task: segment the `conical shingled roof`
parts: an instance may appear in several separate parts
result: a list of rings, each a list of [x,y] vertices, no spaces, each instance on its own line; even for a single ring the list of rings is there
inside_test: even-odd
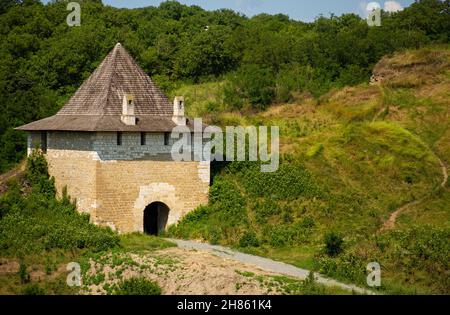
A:
[[[102,131],[170,131],[176,125],[172,121],[173,107],[168,99],[149,77],[136,63],[119,42],[97,68],[56,115],[22,126],[16,129],[29,131],[40,130]],[[137,124],[132,126],[124,124],[121,120],[123,98],[125,94],[133,94],[134,100],[135,114],[137,118]]]
[[[119,42],[97,68],[90,77],[86,80],[69,101],[58,113],[58,115],[121,115],[122,111],[122,103],[124,94],[130,94],[134,95],[135,111],[136,115],[155,115],[170,116],[173,112],[173,108],[167,98],[157,86],[152,81],[149,77],[136,63]]]

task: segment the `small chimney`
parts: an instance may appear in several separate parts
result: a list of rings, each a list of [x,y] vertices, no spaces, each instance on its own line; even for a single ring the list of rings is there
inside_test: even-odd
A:
[[[184,97],[182,96],[177,96],[174,98],[173,111],[173,115],[172,120],[178,125],[186,125],[186,118],[184,112],[184,104],[185,106]]]
[[[134,108],[134,96],[131,94],[124,94],[123,101],[122,111],[121,120],[124,124],[129,125],[136,125],[136,118]]]

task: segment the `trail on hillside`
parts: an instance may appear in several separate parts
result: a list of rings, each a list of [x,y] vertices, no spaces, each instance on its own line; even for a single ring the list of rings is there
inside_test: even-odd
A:
[[[404,212],[411,207],[419,204],[426,200],[433,191],[428,192],[430,193],[425,194],[422,198],[414,200],[400,207],[390,214],[389,218],[383,224],[379,231],[380,232],[391,229],[395,227],[398,216]],[[443,179],[439,187],[445,188],[448,181],[448,173],[446,165],[444,163],[430,147],[429,149],[437,159],[440,165]],[[371,122],[374,122],[390,107],[386,106],[380,109],[374,116]]]
[[[15,178],[23,174],[25,170],[26,166],[25,160],[18,165],[12,169],[3,174],[0,174],[0,194],[2,194],[6,191],[7,187],[7,183],[10,179]]]
[[[384,222],[383,226],[381,227],[380,232],[391,229],[395,227],[398,216],[404,212],[411,207],[419,204],[425,201],[431,194],[434,190],[426,194],[421,198],[410,202],[402,206],[390,214],[388,220]],[[430,149],[430,150],[434,155],[437,159],[440,165],[443,179],[440,185],[441,189],[446,187],[448,180],[448,173],[447,168],[443,161]]]
[[[268,272],[280,274],[305,280],[311,272],[310,270],[302,269],[289,264],[253,255],[242,253],[223,246],[209,244],[186,240],[172,239],[166,239],[169,241],[176,243],[178,247],[185,249],[210,252],[216,256],[242,263],[255,266]],[[339,287],[339,288],[360,294],[367,294],[371,295],[375,294],[373,291],[353,285],[340,282],[326,277],[316,273],[314,273],[315,281],[320,284],[331,287]]]

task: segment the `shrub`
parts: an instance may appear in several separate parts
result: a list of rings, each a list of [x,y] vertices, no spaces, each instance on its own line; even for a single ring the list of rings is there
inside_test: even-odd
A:
[[[22,292],[23,295],[45,295],[46,293],[47,292],[36,283],[31,283],[23,287]]]
[[[338,234],[334,232],[328,232],[327,234],[326,232],[324,239],[325,247],[325,251],[327,255],[332,257],[335,256],[339,255],[343,250],[343,245],[344,241],[342,237]]]
[[[256,235],[253,231],[246,231],[240,239],[239,242],[239,246],[242,247],[258,247],[259,245],[259,241]]]
[[[28,273],[26,265],[22,262],[21,262],[19,266],[18,275],[21,283],[24,284],[29,283],[30,281],[30,274]]]
[[[299,225],[301,227],[307,229],[313,228],[315,226],[315,222],[313,218],[309,216],[305,216],[300,220]]]
[[[207,206],[201,205],[193,211],[188,213],[184,218],[183,220],[185,223],[192,222],[196,222],[201,220],[206,217],[210,213],[211,209]]]
[[[22,199],[19,183],[18,181],[14,179],[15,180],[10,180],[7,184],[7,191],[4,195],[0,196],[0,219],[5,216],[9,213],[11,208],[20,203]]]
[[[322,256],[316,257],[315,261],[321,273],[334,277],[338,279],[346,279],[358,283],[365,284],[366,272],[367,260],[361,257],[353,252],[349,252],[339,256],[340,257],[334,257]]]
[[[44,194],[49,197],[55,196],[56,190],[54,184],[54,179],[49,177],[47,161],[41,151],[37,150],[33,150],[29,157],[27,159],[26,178],[32,186],[34,191]]]
[[[242,99],[254,107],[259,109],[263,109],[273,101],[275,96],[275,77],[272,71],[269,69],[262,68],[257,65],[246,65],[242,67],[235,73],[228,78],[228,84],[225,85],[224,90],[224,101],[233,107],[240,108],[243,106]]]
[[[238,162],[234,162],[230,167],[237,163],[243,163],[246,167],[241,167],[240,178],[248,193],[256,197],[271,198],[275,200],[280,200],[284,199],[291,200],[301,197],[320,197],[323,193],[316,183],[307,169],[302,165],[298,163],[281,163],[278,171],[271,173],[264,173],[260,171],[260,166],[258,163]]]
[[[280,213],[280,209],[279,208],[275,202],[269,199],[264,199],[264,200],[255,204],[254,209],[256,217],[257,222],[261,224],[263,224],[267,223],[267,220],[272,216]]]
[[[162,290],[156,282],[151,281],[144,278],[129,278],[131,279],[124,280],[118,284],[116,289],[114,291],[114,295],[161,295]]]
[[[78,213],[74,204],[70,203],[70,199],[67,195],[60,200],[56,199],[54,182],[48,177],[47,164],[43,155],[35,150],[28,159],[26,178],[32,185],[32,192],[24,197],[20,196],[20,190],[15,188],[0,200],[0,209],[6,202],[9,208],[7,212],[0,221],[0,249],[20,256],[57,248],[67,250],[88,248],[94,251],[101,251],[119,245],[119,236],[108,228],[99,227],[89,223],[89,215]]]

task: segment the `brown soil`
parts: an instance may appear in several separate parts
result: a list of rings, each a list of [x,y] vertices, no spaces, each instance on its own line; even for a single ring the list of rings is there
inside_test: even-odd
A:
[[[104,284],[113,285],[124,279],[135,277],[143,277],[157,282],[165,295],[231,295],[235,294],[244,295],[275,294],[279,293],[280,289],[268,284],[271,280],[260,280],[274,275],[250,265],[218,257],[205,251],[188,250],[179,248],[171,248],[153,252],[126,255],[122,257],[130,257],[136,264],[125,263],[119,266],[114,266],[111,262],[101,263],[91,261],[91,268],[88,273],[89,277],[103,273],[106,279],[99,284],[89,284],[81,293],[86,294],[105,294]]]

